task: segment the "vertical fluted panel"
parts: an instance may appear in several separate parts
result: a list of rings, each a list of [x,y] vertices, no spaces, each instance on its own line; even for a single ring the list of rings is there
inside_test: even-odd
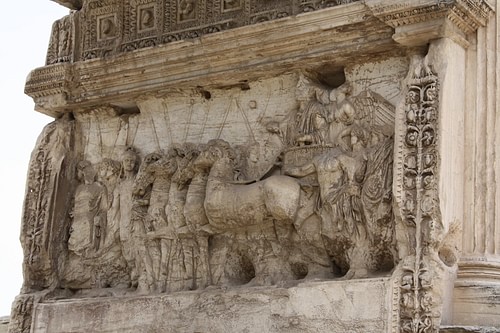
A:
[[[466,126],[465,187],[464,195],[465,211],[463,231],[463,249],[464,255],[489,255],[500,254],[500,195],[498,187],[500,172],[500,134],[497,129],[500,125],[500,116],[497,110],[497,101],[500,96],[500,75],[496,67],[499,60],[498,41],[500,37],[500,32],[497,23],[499,14],[497,9],[495,17],[491,17],[487,26],[478,29],[476,36],[471,37],[471,46],[467,52]],[[498,3],[493,5],[498,8]]]
[[[494,252],[496,255],[500,255],[500,191],[496,186],[497,190],[495,194],[495,201],[497,204],[495,207],[495,239]],[[500,7],[497,1],[495,16],[495,26],[494,33],[496,45],[495,52],[496,65],[500,67],[500,24],[499,26],[500,18]],[[500,114],[499,110],[500,92],[500,73],[499,68],[495,67],[494,73],[496,74],[495,97],[494,99],[495,103],[495,124],[497,129],[500,129]],[[494,148],[496,160],[495,163],[495,184],[500,184],[500,130],[497,130],[495,134],[495,141]]]
[[[477,164],[473,162],[476,157],[476,145],[475,141],[476,135],[476,129],[475,122],[476,114],[474,110],[476,109],[477,83],[477,75],[472,75],[476,73],[477,55],[477,49],[476,36],[471,36],[470,45],[467,51],[466,70],[466,90],[467,92],[465,100],[465,120],[464,142],[465,148],[464,171],[465,175],[464,180],[464,213],[463,234],[462,251],[465,253],[472,253],[476,239],[474,226],[475,214],[475,184]]]
[[[486,224],[485,250],[487,254],[494,254],[495,250],[495,222],[496,218],[495,213],[495,200],[496,192],[495,169],[495,134],[496,130],[495,126],[496,110],[496,59],[497,48],[496,41],[496,21],[493,17],[486,29],[486,44],[487,68],[488,68],[486,81],[487,83],[487,100],[486,104],[487,110],[486,137],[486,185]]]

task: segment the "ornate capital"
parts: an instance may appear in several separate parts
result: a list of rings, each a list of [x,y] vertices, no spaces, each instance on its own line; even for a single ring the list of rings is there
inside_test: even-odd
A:
[[[383,0],[366,1],[366,4],[373,11],[374,15],[395,29],[394,40],[404,45],[421,45],[427,43],[431,39],[443,37],[449,37],[466,47],[468,44],[465,38],[466,35],[475,31],[480,27],[485,26],[489,16],[493,11],[491,5],[485,0],[427,0],[409,1],[391,0],[387,1]]]

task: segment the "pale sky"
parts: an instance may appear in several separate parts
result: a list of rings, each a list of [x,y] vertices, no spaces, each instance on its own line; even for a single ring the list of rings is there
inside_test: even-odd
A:
[[[19,292],[22,282],[22,251],[19,240],[20,225],[27,170],[31,151],[42,128],[53,119],[34,111],[34,101],[24,94],[24,84],[29,71],[44,64],[52,23],[57,19],[69,13],[69,10],[49,0],[41,0],[23,1],[16,0],[12,1],[4,1],[0,15],[0,40],[3,46],[0,53],[1,83],[0,96],[3,103],[0,124],[0,142],[2,153],[2,163],[0,163],[0,175],[1,179],[0,202],[1,213],[0,222],[0,317],[10,314],[11,303]]]

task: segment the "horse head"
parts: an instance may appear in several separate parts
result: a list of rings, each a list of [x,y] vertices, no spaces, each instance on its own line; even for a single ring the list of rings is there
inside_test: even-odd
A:
[[[198,157],[193,164],[195,168],[202,170],[209,171],[211,176],[213,177],[231,181],[233,180],[235,160],[236,156],[234,150],[227,141],[219,139],[215,139],[209,141],[203,151],[201,151]]]
[[[172,178],[173,182],[176,183],[179,189],[182,189],[188,185],[195,175],[199,170],[194,166],[194,163],[198,157],[200,153],[200,147],[196,147],[194,144],[186,143],[183,150],[181,155],[178,160],[178,168],[176,173]]]
[[[134,182],[133,191],[133,195],[139,197],[143,197],[146,192],[146,190],[154,181],[156,177],[155,169],[154,164],[162,158],[162,154],[155,152],[147,155],[144,158]]]
[[[229,145],[226,141],[219,139],[213,139],[215,140],[210,140],[194,161],[193,165],[197,168],[202,169],[209,169],[220,159],[227,155],[227,150],[231,149]]]

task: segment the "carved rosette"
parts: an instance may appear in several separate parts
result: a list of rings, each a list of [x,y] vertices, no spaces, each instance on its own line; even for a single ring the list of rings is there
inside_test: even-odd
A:
[[[438,278],[435,274],[436,270],[431,259],[436,250],[441,228],[438,199],[437,184],[437,174],[438,162],[437,143],[438,109],[439,105],[438,96],[439,85],[438,78],[427,66],[423,66],[416,71],[409,83],[405,103],[405,123],[403,179],[404,198],[402,211],[404,223],[409,231],[410,255],[403,261],[399,287],[400,291],[400,331],[412,333],[427,332],[438,332],[440,316],[439,303],[439,294],[433,290]]]

